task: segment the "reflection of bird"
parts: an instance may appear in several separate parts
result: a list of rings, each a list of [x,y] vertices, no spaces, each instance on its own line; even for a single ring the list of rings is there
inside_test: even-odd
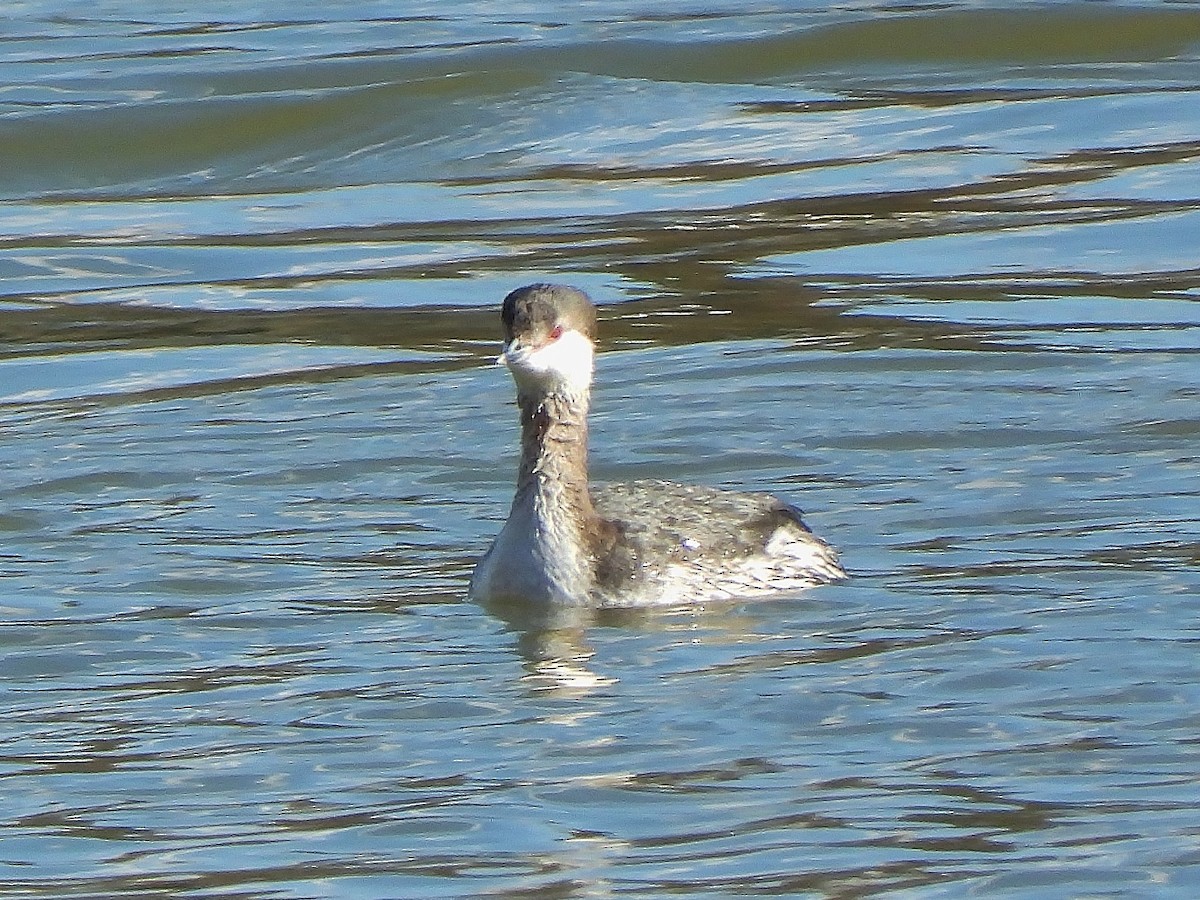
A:
[[[521,459],[515,496],[506,523],[473,574],[470,593],[479,600],[610,607],[690,603],[782,593],[846,577],[834,550],[806,527],[796,509],[767,494],[734,492],[662,481],[638,481],[589,488],[587,461],[587,423],[597,314],[587,294],[568,286],[538,284],[515,290],[503,301],[504,360],[516,383],[522,424]]]

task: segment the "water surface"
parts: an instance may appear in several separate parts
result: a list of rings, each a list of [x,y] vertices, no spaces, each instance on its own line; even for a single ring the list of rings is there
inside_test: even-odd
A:
[[[1200,876],[1198,525],[1200,9],[1195,3],[1069,4],[645,4],[325,4],[279,14],[227,2],[156,10],[117,0],[85,12],[53,1],[18,4],[0,19],[0,608],[0,895],[27,897],[783,896],[1194,896]],[[541,278],[579,284],[603,304],[592,460],[598,478],[667,477],[785,494],[841,552],[853,580],[768,603],[554,621],[488,612],[464,599],[467,575],[506,513],[515,463],[515,408],[496,355],[498,301],[511,288]]]

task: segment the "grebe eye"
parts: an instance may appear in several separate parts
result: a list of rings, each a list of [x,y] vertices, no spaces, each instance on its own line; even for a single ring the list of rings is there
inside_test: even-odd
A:
[[[551,329],[549,337],[551,341],[558,340],[563,335],[564,329],[562,325],[556,325]]]

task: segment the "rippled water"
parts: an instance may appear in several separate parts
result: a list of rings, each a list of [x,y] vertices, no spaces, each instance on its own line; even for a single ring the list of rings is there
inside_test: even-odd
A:
[[[148,6],[116,0],[88,7],[50,2],[12,3],[0,17],[0,608],[0,895],[25,897],[790,896],[1194,896],[1200,880],[1200,488],[1196,450],[1200,433],[1200,6],[1192,2],[1101,4],[655,4],[303,3],[285,14],[232,3]],[[539,278],[579,284],[604,304],[592,457],[601,478],[666,477],[785,493],[841,551],[854,579],[780,601],[572,622],[498,618],[464,599],[467,573],[505,515],[514,468],[515,417],[507,375],[494,366],[499,298]]]

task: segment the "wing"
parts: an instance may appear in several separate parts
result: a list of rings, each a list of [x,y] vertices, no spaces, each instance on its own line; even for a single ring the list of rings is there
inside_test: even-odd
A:
[[[833,550],[805,526],[799,510],[768,494],[726,491],[715,488],[661,481],[636,481],[595,487],[592,493],[596,511],[610,524],[596,553],[598,589],[604,594],[642,594],[661,593],[666,603],[785,592],[846,577]]]

